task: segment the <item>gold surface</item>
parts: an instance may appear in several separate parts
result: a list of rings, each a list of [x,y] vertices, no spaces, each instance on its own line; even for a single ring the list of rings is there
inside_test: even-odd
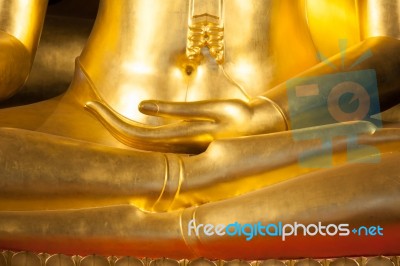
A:
[[[386,1],[305,1],[274,0],[228,1],[102,0],[93,30],[82,53],[77,60],[73,81],[66,93],[46,101],[0,110],[0,248],[75,254],[106,254],[180,258],[193,257],[258,259],[270,257],[290,258],[390,254],[399,254],[400,201],[399,166],[400,133],[396,125],[380,130],[368,122],[350,122],[292,130],[286,81],[292,78],[328,75],[344,71],[330,66],[350,67],[368,51],[374,55],[356,66],[352,70],[375,69],[377,76],[381,111],[399,104],[399,52],[397,6]],[[264,239],[248,242],[238,238],[189,236],[186,227],[192,217],[199,223],[303,221],[308,222],[351,222],[353,226],[382,224],[389,234],[371,245],[353,237],[346,241],[296,240],[288,247],[276,240]],[[6,43],[9,54],[26,52],[33,56],[41,28],[45,1],[17,8],[22,1],[1,1]],[[373,148],[361,159],[380,158],[380,163],[347,163],[347,140],[341,137],[334,141],[333,169],[305,168],[298,163],[300,155],[320,144],[318,139],[297,142],[294,136],[328,135],[334,131],[347,135],[357,134],[359,143]],[[317,119],[322,106],[315,104],[302,114],[310,120]],[[317,163],[330,154],[312,153],[307,160]],[[26,72],[13,69],[5,77],[11,79]],[[15,89],[5,83],[4,95],[11,95]],[[26,10],[34,13],[33,22],[26,22]],[[340,45],[339,39],[346,39],[349,50]],[[26,33],[20,35],[14,26],[24,27]],[[13,60],[21,65],[25,62],[16,55]],[[392,121],[400,122],[396,115]],[[386,11],[393,15],[382,16]]]
[[[12,1],[2,1],[0,4],[0,41],[1,45],[0,56],[1,63],[0,64],[0,100],[6,99],[14,95],[24,84],[28,76],[38,44],[47,4],[47,0],[34,0],[30,1],[20,0],[14,0]]]
[[[314,259],[308,258],[296,260],[274,260],[274,259],[254,261],[234,260],[227,261],[219,260],[211,261],[203,258],[191,260],[176,260],[165,258],[154,259],[127,257],[118,257],[114,256],[106,257],[92,255],[84,256],[69,256],[62,254],[53,254],[3,251],[3,257],[0,256],[0,264],[6,266],[17,266],[26,265],[27,261],[32,266],[40,265],[51,266],[55,265],[62,266],[94,265],[109,266],[123,266],[127,265],[136,266],[153,266],[157,265],[164,266],[250,266],[336,266],[373,266],[377,265],[390,266],[398,266],[400,261],[399,256],[393,256],[387,257],[383,256],[371,257],[350,257],[344,258]]]

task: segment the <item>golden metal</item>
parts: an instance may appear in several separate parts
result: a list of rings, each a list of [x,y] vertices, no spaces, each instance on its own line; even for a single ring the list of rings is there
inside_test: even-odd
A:
[[[0,8],[0,43],[1,47],[0,54],[0,100],[6,99],[14,95],[24,84],[28,76],[34,57],[38,43],[43,23],[47,5],[47,0],[34,0],[30,1],[22,0],[14,0],[12,1],[1,1]]]
[[[190,61],[199,62],[201,59],[201,48],[208,47],[210,54],[219,64],[223,64],[224,50],[224,0],[209,0],[207,1],[191,0],[189,9],[188,30],[188,41],[186,51],[186,55]]]
[[[70,256],[59,254],[36,253],[3,251],[0,255],[0,262],[4,257],[4,266],[19,266],[26,265],[26,262],[18,263],[17,259],[29,261],[30,265],[35,265],[54,266],[52,265],[65,266],[92,265],[96,262],[96,265],[117,266],[123,266],[127,265],[136,266],[198,266],[202,265],[215,266],[272,266],[276,265],[289,266],[307,266],[311,265],[330,266],[358,266],[391,265],[398,266],[398,261],[400,258],[397,256],[357,257],[334,258],[326,259],[316,259],[286,260],[277,260],[273,259],[265,260],[246,261],[242,260],[215,260],[211,261],[204,258],[189,260],[182,259],[178,260],[163,258],[149,259],[151,258],[143,258],[111,256],[106,257],[96,255],[80,256],[78,255]]]
[[[332,257],[359,255],[397,254],[400,222],[399,166],[400,130],[396,124],[380,130],[368,122],[357,121],[289,131],[291,124],[286,82],[293,77],[321,76],[339,72],[315,57],[319,50],[335,66],[350,66],[369,50],[374,55],[351,70],[375,69],[377,76],[381,110],[385,110],[399,103],[399,48],[396,9],[390,9],[392,19],[371,13],[371,4],[388,11],[389,2],[341,0],[334,1],[242,0],[223,1],[102,0],[92,33],[76,64],[74,79],[65,94],[43,102],[0,110],[0,248],[73,254],[131,255],[145,257],[193,258],[200,256],[230,260],[234,258],[249,260],[269,258]],[[188,223],[192,218],[197,223],[225,224],[237,221],[242,223],[273,222],[347,222],[355,226],[380,224],[385,227],[385,238],[372,245],[355,237],[346,240],[296,239],[287,247],[280,239],[260,238],[247,242],[243,238],[196,236],[188,234]],[[333,169],[306,168],[299,164],[299,157],[321,143],[319,139],[296,141],[295,136],[329,135],[333,131],[357,135],[358,144],[373,148],[362,159],[380,158],[380,163],[347,163],[348,144],[345,138],[334,139]],[[6,34],[10,37],[9,53],[20,53],[19,42],[26,46],[26,52],[33,56],[35,46],[28,46],[39,38],[40,22],[27,22],[19,16],[28,9],[42,18],[45,1],[12,11],[22,0],[0,1],[15,25],[29,26],[26,40],[12,30]],[[315,105],[303,114],[314,120],[323,106]],[[317,163],[331,154],[309,153],[308,161]],[[347,38],[346,61],[337,43],[340,38]],[[89,257],[84,263],[107,263],[104,259]],[[214,265],[211,261],[192,261],[187,265]],[[12,79],[25,71],[12,70],[7,77]],[[294,265],[304,265],[312,261],[289,261]],[[6,84],[7,94],[14,90]],[[17,64],[24,61],[15,56]],[[367,25],[379,25],[378,30]],[[56,261],[69,259],[60,256]]]
[[[383,0],[383,1],[364,0],[360,6],[361,24],[361,34],[362,38],[366,38],[380,36],[390,36],[399,39],[400,37],[400,18],[398,15],[400,11],[400,4],[396,1]]]

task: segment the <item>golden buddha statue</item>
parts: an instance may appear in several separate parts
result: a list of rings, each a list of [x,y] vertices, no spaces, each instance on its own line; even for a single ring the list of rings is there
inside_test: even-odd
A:
[[[371,116],[399,104],[398,76],[400,61],[398,57],[400,31],[397,19],[399,1],[347,0],[326,1],[228,0],[101,0],[94,28],[82,53],[76,60],[76,69],[73,81],[65,94],[43,102],[0,110],[0,248],[72,254],[104,254],[183,258],[203,257],[228,259],[232,258],[251,259],[264,258],[329,257],[399,253],[400,197],[398,166],[400,139],[396,109],[388,114],[392,121],[380,129],[370,122],[345,122]],[[23,0],[4,1],[1,13],[8,12],[2,24],[5,53],[10,59],[2,61],[2,68],[11,68],[0,82],[2,99],[11,96],[26,78],[34,54],[43,19],[46,0],[36,0],[27,6]],[[213,234],[204,231],[192,234],[203,225],[296,223],[349,224],[349,229],[367,227],[377,229],[375,237],[348,233],[347,237],[322,235],[289,237],[284,241],[278,237],[253,236],[250,242],[245,237]],[[338,124],[328,124],[321,118],[327,108],[326,101],[301,102],[292,110],[291,94],[310,97],[319,91],[314,83],[291,85],[293,81],[310,80],[312,76],[334,78],[342,93],[350,92],[357,96],[359,113],[352,116],[342,112],[336,118]],[[352,79],[371,82],[374,94],[365,96]],[[339,105],[339,96],[328,94],[334,113]],[[331,158],[334,167],[322,169],[314,166]],[[330,138],[329,150],[315,149],[323,144],[321,136]],[[343,81],[336,78],[350,69],[355,76],[343,74]],[[340,39],[347,41],[347,51],[338,44]],[[348,160],[353,155],[357,162]],[[350,141],[346,136],[357,137]]]

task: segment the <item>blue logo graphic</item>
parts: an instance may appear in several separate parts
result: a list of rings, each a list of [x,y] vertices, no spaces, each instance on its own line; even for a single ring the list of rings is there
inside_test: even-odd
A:
[[[376,73],[374,69],[353,71],[344,71],[320,76],[295,78],[287,81],[287,88],[289,112],[293,136],[296,141],[319,139],[321,144],[313,150],[302,154],[299,159],[301,166],[319,168],[332,166],[332,153],[333,147],[332,143],[335,138],[342,137],[347,138],[347,160],[372,163],[379,162],[379,152],[374,146],[361,145],[357,144],[359,134],[372,133],[377,128],[381,127],[378,87]],[[350,69],[372,56],[372,52],[364,53],[350,68]],[[346,41],[340,42],[342,53],[342,67],[344,68]],[[321,55],[319,55],[323,62],[335,69],[338,68]],[[368,121],[360,124],[344,124],[349,121]],[[317,160],[308,160],[317,154],[321,158]],[[314,127],[312,130],[295,130]]]

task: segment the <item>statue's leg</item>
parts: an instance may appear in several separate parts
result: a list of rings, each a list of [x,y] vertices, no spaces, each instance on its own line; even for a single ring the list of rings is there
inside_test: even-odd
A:
[[[196,249],[196,255],[215,258],[233,258],[238,257],[248,259],[278,257],[330,257],[360,255],[396,254],[400,253],[399,243],[400,239],[400,182],[399,151],[382,155],[380,164],[373,163],[362,165],[351,164],[310,173],[233,199],[203,205],[194,210],[186,210],[182,224],[186,241]],[[311,236],[316,230],[311,227],[309,235],[304,236],[300,226],[297,236],[288,235],[283,242],[282,236],[256,236],[254,231],[252,240],[246,241],[252,228],[246,228],[242,236],[228,237],[221,237],[215,234],[211,236],[205,235],[204,227],[200,227],[200,233],[199,237],[194,236],[194,230],[188,223],[193,217],[195,226],[210,224],[214,225],[234,223],[255,225],[259,222],[265,226],[270,223],[277,224],[293,224],[297,222],[305,225],[322,223],[322,226],[347,224],[348,232],[341,231],[348,234],[340,236],[338,231],[335,236],[327,236],[326,228],[321,230],[326,236],[319,235]],[[268,231],[273,234],[278,232],[271,226]],[[335,233],[335,228],[331,226],[330,233]],[[286,228],[285,232],[290,232],[291,228]],[[189,229],[193,233],[188,237]],[[368,228],[368,232],[360,226]],[[383,228],[379,234],[379,227]],[[260,229],[265,233],[266,229]],[[234,228],[229,229],[233,232]]]
[[[305,168],[299,162],[301,155],[322,145],[318,138],[310,138],[310,134],[333,131],[329,126],[317,129],[307,129],[295,132],[297,137],[302,134],[309,136],[307,140],[295,141],[291,132],[287,132],[214,142],[205,153],[195,156],[140,152],[128,149],[121,149],[68,139],[41,133],[16,129],[0,129],[0,191],[0,210],[64,209],[80,207],[95,207],[130,203],[147,210],[162,211],[197,205],[225,199],[249,192],[317,170],[316,168]],[[381,130],[374,133],[375,128],[366,122],[341,125],[344,136],[348,132],[365,134],[358,136],[358,145],[377,145],[371,152],[360,154],[364,157],[379,156],[380,152],[394,151],[400,147],[400,135],[398,130]],[[347,138],[340,138],[332,145],[341,160],[347,159],[349,142]],[[309,157],[319,159],[327,155],[315,150]],[[332,150],[325,153],[331,155]]]
[[[362,167],[350,164],[333,169],[318,171],[235,198],[190,208],[183,211],[156,213],[144,212],[130,205],[55,211],[0,211],[0,248],[19,250],[45,251],[50,253],[122,255],[157,257],[189,258],[201,256],[212,258],[226,259],[239,258],[245,259],[311,257],[332,257],[358,255],[398,254],[400,250],[398,243],[400,236],[400,177],[398,160],[400,153],[382,154],[381,164],[367,164]],[[241,236],[229,236],[226,231],[222,236],[217,235],[215,227],[220,224],[227,226],[236,222],[241,225],[248,224],[252,225],[259,224],[265,226],[271,223],[277,226],[297,222],[305,225],[314,224],[324,226],[316,236],[312,236],[316,229],[311,228],[309,236],[303,236],[300,228],[297,236],[287,234],[284,242],[277,228],[270,227],[268,231],[279,236],[256,235],[252,228],[247,227]],[[351,231],[361,226],[376,228],[373,232],[359,231],[362,237]],[[291,228],[287,228],[282,231],[289,234]],[[334,224],[329,230],[325,226]],[[336,236],[326,235],[328,231]],[[340,230],[334,229],[343,224]],[[233,233],[235,227],[228,230]],[[266,229],[260,229],[265,235]],[[200,233],[196,237],[196,229]]]
[[[93,254],[126,255],[131,254],[146,257],[151,257],[163,254],[169,257],[194,257],[186,245],[181,235],[180,218],[177,212],[171,213],[149,213],[141,211],[134,206],[122,205],[98,208],[56,211],[10,212],[0,212],[0,249],[17,250],[44,251],[48,253],[79,254]]]
[[[1,195],[0,208],[6,210],[61,209],[88,206],[92,207],[108,205],[129,203],[133,200],[135,205],[149,209],[156,201],[163,189],[166,176],[166,165],[170,156],[158,153],[147,153],[114,148],[91,143],[78,141],[37,132],[17,129],[4,129],[0,129],[0,187]]]

